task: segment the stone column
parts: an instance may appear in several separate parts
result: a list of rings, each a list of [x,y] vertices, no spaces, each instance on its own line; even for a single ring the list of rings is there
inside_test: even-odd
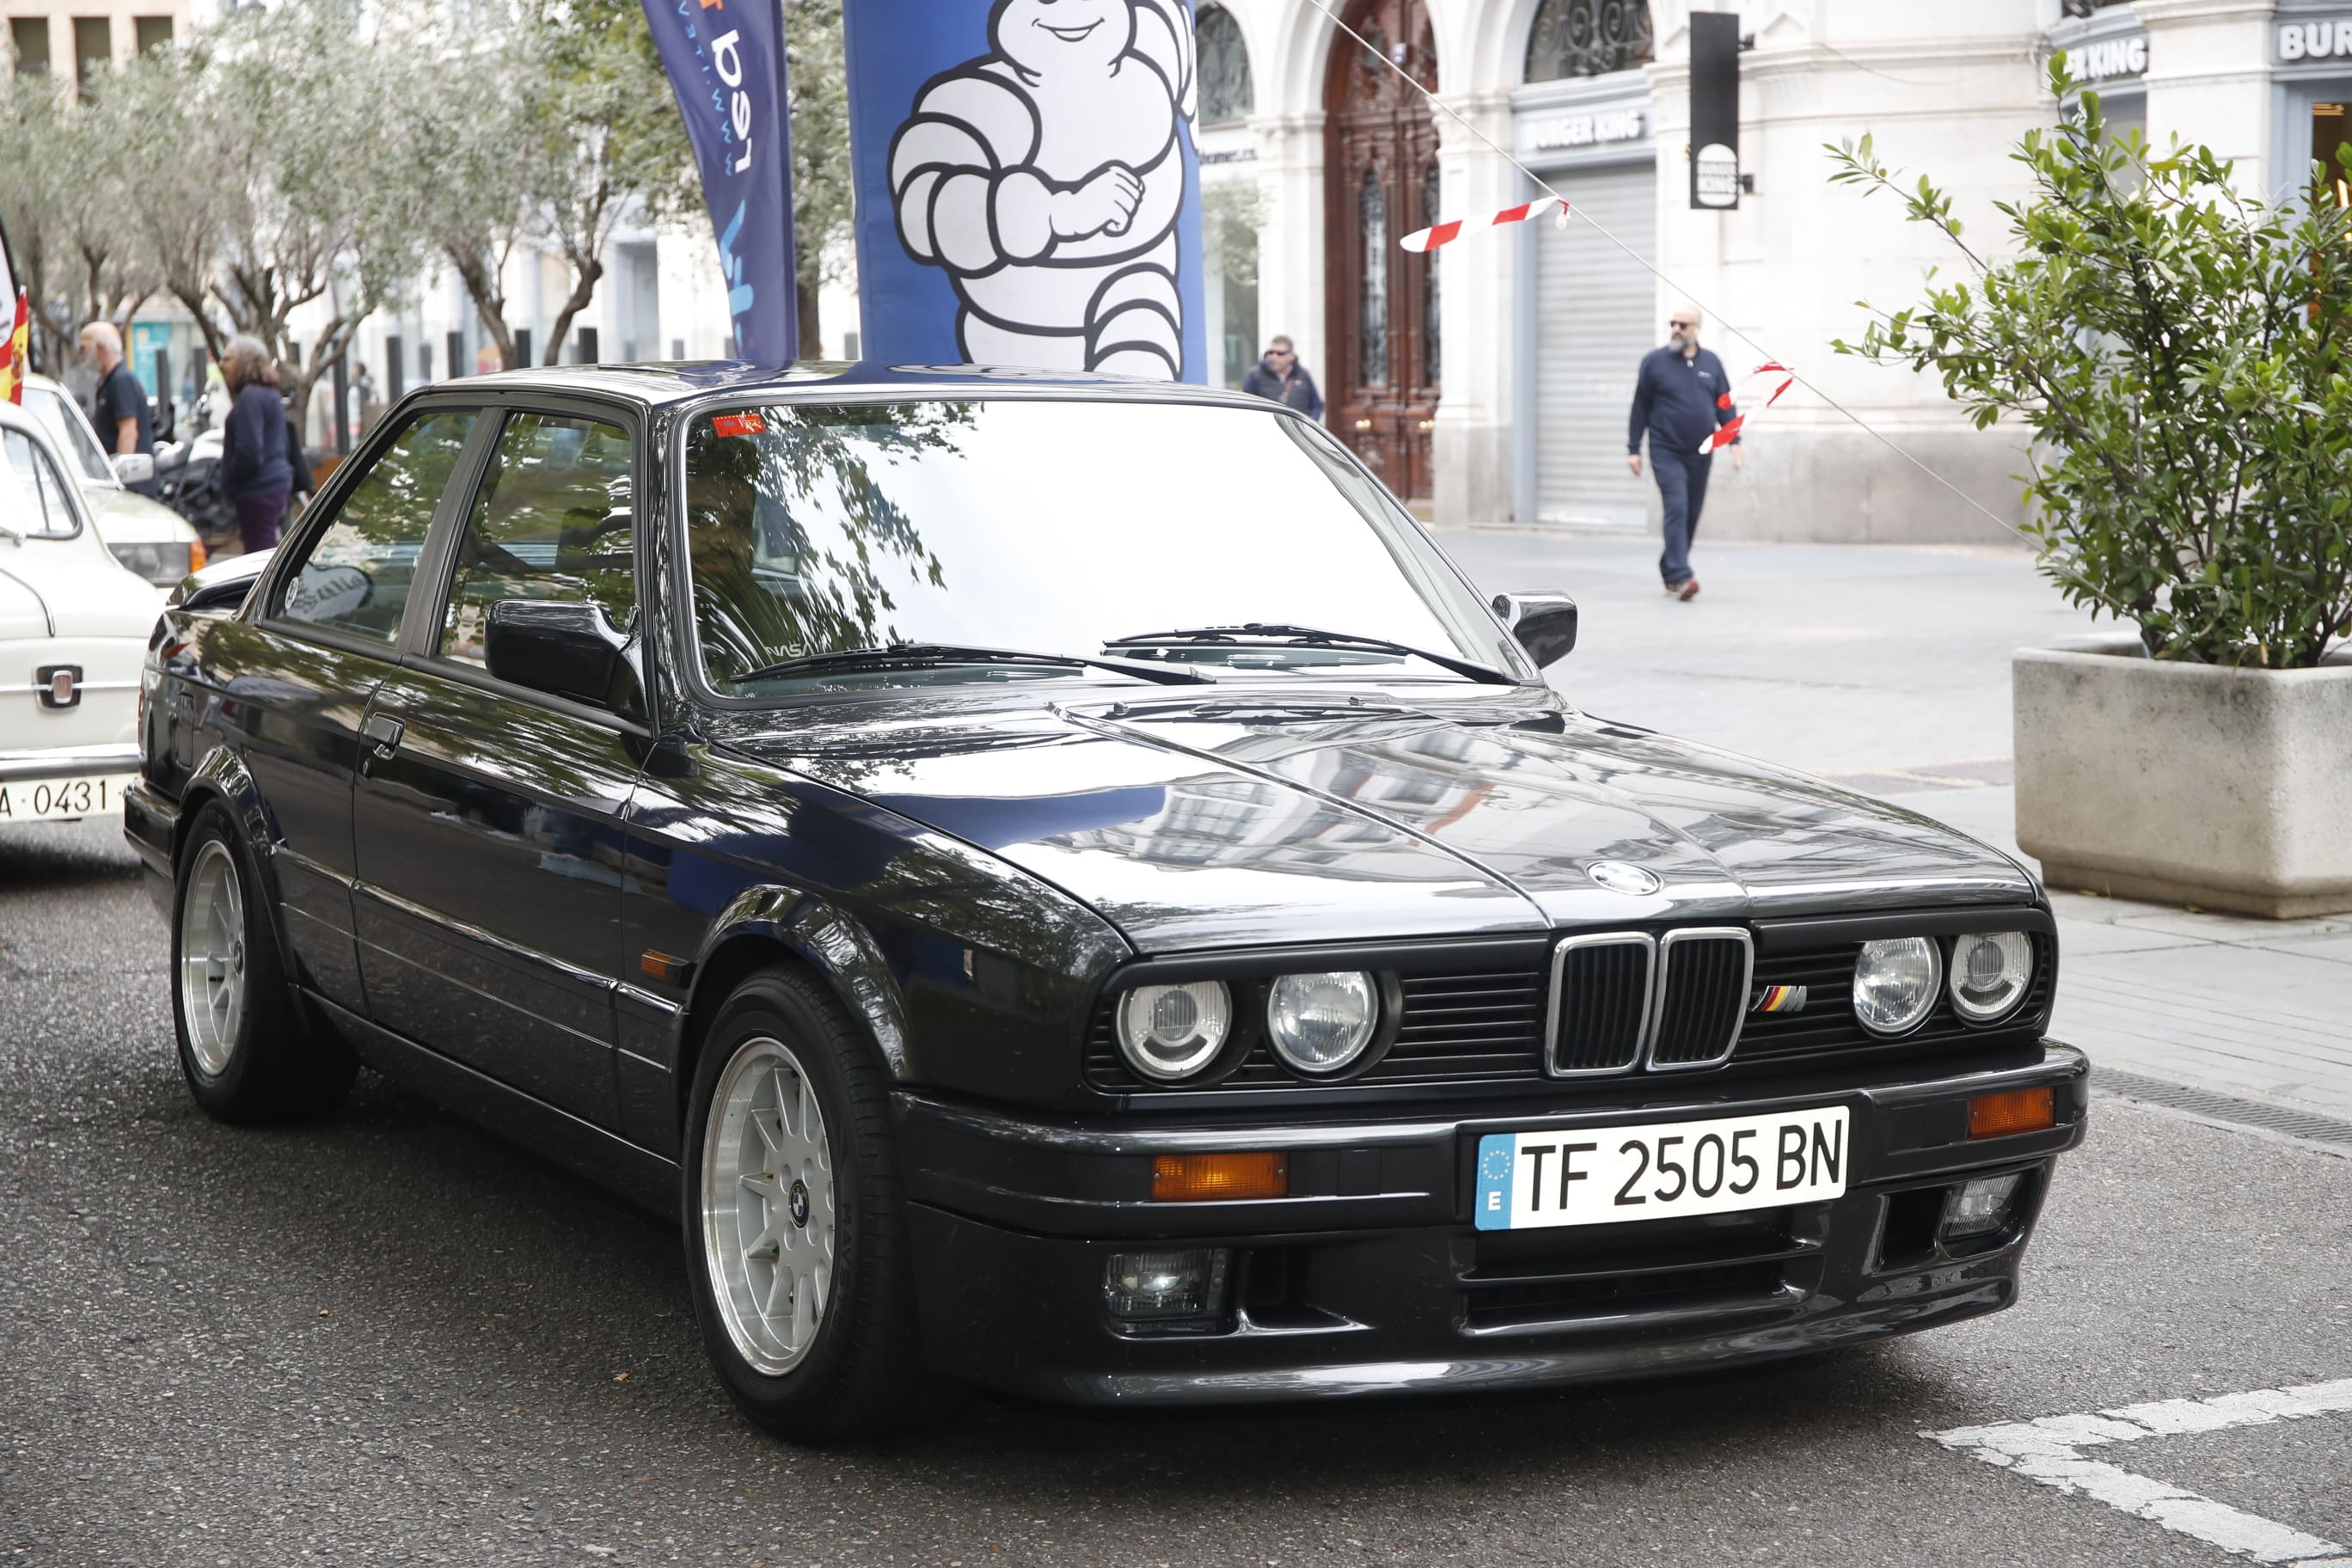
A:
[[[1512,521],[1514,334],[1512,311],[1516,250],[1507,235],[1486,235],[1437,252],[1442,388],[1433,435],[1434,519],[1440,527]],[[1518,172],[1450,116],[1439,114],[1442,214],[1450,217],[1492,211],[1525,198]],[[1507,148],[1513,132],[1507,90],[1446,94],[1443,100],[1494,142]]]
[[[2163,149],[2176,134],[2185,142],[2203,142],[2220,155],[2236,161],[2237,188],[2252,195],[2265,195],[2272,183],[2295,174],[2283,163],[2302,153],[2271,146],[2273,106],[2271,54],[2273,11],[2271,0],[2139,0],[2134,9],[2148,33],[2148,66],[2146,74],[2148,140],[2152,148]]]
[[[1324,226],[1324,112],[1318,109],[1261,114],[1251,121],[1259,133],[1259,174],[1265,222],[1259,235],[1259,343],[1276,334],[1290,336],[1303,363],[1328,395],[1329,358],[1325,351]]]

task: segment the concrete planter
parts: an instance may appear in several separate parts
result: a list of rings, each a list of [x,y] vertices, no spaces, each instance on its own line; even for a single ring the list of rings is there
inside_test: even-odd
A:
[[[2128,637],[2017,652],[2013,657],[2017,843],[2041,861],[2048,885],[2284,919],[2352,910],[2352,665],[2280,672],[2222,668],[2147,659]]]

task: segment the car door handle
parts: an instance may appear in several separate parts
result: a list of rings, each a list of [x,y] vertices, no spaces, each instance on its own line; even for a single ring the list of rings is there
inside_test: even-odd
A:
[[[378,760],[388,759],[394,754],[404,734],[403,723],[383,715],[370,715],[362,727],[362,735],[367,743],[367,757]]]

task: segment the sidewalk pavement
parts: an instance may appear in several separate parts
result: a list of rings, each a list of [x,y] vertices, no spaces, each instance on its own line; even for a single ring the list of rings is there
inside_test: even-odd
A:
[[[1676,604],[1658,588],[1655,540],[1623,534],[1477,531],[1439,534],[1444,546],[1488,592],[1559,587],[1576,595],[1582,612],[1579,649],[1549,672],[1556,686],[1585,710],[1800,767],[1925,814],[2015,854],[2009,655],[2015,647],[2113,627],[2067,607],[2021,553],[1953,549],[1744,543],[1703,544],[1694,560],[1704,588],[1696,603]],[[2053,1035],[2085,1047],[2101,1066],[2342,1114],[2352,1113],[2352,917],[2271,922],[2112,899],[2053,888],[2063,955]]]

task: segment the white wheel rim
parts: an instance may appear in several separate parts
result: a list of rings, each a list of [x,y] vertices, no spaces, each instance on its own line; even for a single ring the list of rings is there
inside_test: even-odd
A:
[[[757,1371],[773,1376],[789,1372],[805,1356],[822,1324],[832,1281],[836,1234],[834,1170],[824,1123],[813,1084],[792,1049],[764,1036],[740,1046],[720,1076],[706,1123],[702,1159],[703,1249],[719,1312],[739,1353]]]
[[[179,974],[183,1019],[190,1050],[199,1068],[206,1077],[217,1077],[227,1069],[236,1042],[246,986],[247,941],[241,887],[235,861],[226,844],[215,838],[206,841],[191,864],[181,905]]]

